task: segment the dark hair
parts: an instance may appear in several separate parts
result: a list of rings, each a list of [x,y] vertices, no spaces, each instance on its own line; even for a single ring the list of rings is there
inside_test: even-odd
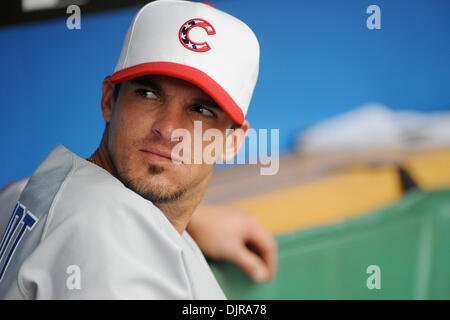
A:
[[[233,129],[234,130],[242,127],[242,124],[240,124],[233,122],[233,125],[232,123],[231,129]]]
[[[115,83],[113,95],[115,101],[117,100],[121,85],[121,83],[117,83],[116,85]]]

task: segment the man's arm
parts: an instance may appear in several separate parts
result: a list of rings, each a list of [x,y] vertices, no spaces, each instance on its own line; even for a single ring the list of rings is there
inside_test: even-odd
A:
[[[230,260],[240,266],[254,281],[261,282],[268,281],[274,278],[277,269],[278,253],[278,248],[275,240],[253,216],[243,211],[217,206],[213,206],[202,203],[198,207],[194,213],[187,229],[205,255],[211,258],[216,259]]]

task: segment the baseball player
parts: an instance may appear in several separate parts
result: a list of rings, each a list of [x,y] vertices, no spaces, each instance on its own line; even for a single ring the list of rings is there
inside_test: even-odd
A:
[[[239,230],[242,215],[236,214],[226,218],[222,215],[205,213],[209,208],[199,205],[215,165],[192,161],[200,151],[190,144],[177,156],[172,149],[195,134],[195,123],[201,123],[201,133],[211,129],[223,133],[223,152],[216,155],[226,162],[237,154],[249,128],[245,117],[258,75],[259,55],[258,41],[249,27],[239,20],[206,4],[172,0],[159,0],[144,6],[135,17],[127,33],[119,60],[113,75],[104,78],[101,108],[106,127],[99,147],[89,159],[83,159],[61,145],[56,146],[29,178],[15,183],[0,193],[0,221],[3,232],[0,244],[0,299],[221,299],[225,298],[199,247],[186,230],[188,225],[206,254],[235,261],[249,273],[257,273],[256,277],[266,281],[275,272],[274,243],[255,221],[247,220]],[[259,255],[242,250],[245,241],[259,243]],[[228,128],[240,128],[230,133]]]

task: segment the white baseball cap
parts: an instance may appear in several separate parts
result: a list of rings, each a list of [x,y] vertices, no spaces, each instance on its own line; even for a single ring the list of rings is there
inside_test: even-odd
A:
[[[244,120],[257,79],[259,68],[259,43],[254,33],[246,24],[234,17],[213,7],[209,4],[175,0],[160,0],[149,3],[138,12],[127,32],[119,60],[111,79],[112,83],[118,83],[149,74],[156,74],[169,76],[185,80],[199,87],[215,101],[235,123],[241,124]]]

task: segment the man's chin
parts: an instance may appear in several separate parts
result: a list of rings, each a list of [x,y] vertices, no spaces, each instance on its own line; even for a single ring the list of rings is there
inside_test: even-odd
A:
[[[181,199],[183,195],[184,195],[186,191],[185,189],[181,189],[174,192],[169,193],[165,192],[166,193],[150,191],[139,193],[142,197],[150,201],[156,205],[161,204],[165,204],[175,202]]]
[[[155,204],[159,204],[170,203],[178,200],[184,195],[187,190],[184,188],[180,188],[172,190],[167,186],[167,181],[159,181],[162,180],[166,180],[160,175],[156,174],[150,178],[152,184],[149,186],[149,181],[141,182],[125,177],[119,178],[124,185],[128,188],[132,190],[144,198],[150,201]]]

